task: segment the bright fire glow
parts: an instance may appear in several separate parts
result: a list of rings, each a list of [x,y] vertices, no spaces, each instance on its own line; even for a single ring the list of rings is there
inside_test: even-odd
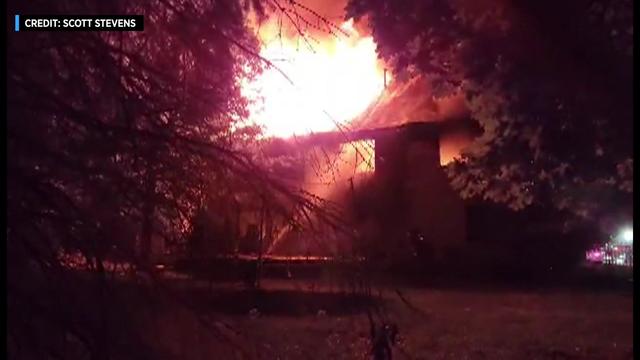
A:
[[[246,96],[254,101],[250,108],[251,116],[250,120],[263,127],[265,135],[285,138],[295,135],[302,135],[314,132],[330,131],[336,129],[336,123],[343,125],[361,113],[380,95],[384,88],[384,70],[379,64],[376,53],[376,45],[371,37],[360,36],[353,27],[353,23],[351,19],[342,25],[342,29],[349,34],[348,38],[344,36],[336,37],[328,35],[316,42],[310,39],[308,44],[300,36],[293,39],[278,36],[278,27],[274,24],[263,25],[259,35],[264,45],[261,51],[261,55],[275,64],[292,80],[293,86],[277,69],[268,68],[254,81],[244,85],[243,91]]]
[[[355,141],[342,145],[342,152],[346,154],[347,166],[352,167],[354,174],[363,173],[369,173],[375,170],[375,140],[361,140],[359,141]],[[353,165],[350,165],[349,162],[353,162]]]

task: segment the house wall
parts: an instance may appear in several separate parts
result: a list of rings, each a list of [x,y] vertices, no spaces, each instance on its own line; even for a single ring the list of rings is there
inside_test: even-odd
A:
[[[354,174],[354,165],[349,161],[350,157],[344,156],[339,167],[328,171],[324,169],[318,173],[331,179],[318,179],[317,170],[306,163],[304,186],[306,190],[322,198],[344,204],[353,224],[362,239],[365,248],[383,252],[388,256],[413,254],[413,248],[406,234],[411,230],[419,230],[438,252],[466,241],[466,211],[463,201],[453,190],[440,164],[441,150],[437,131],[421,125],[387,129],[369,133],[359,140],[374,140],[375,165],[374,174]],[[290,236],[273,249],[276,254],[285,253],[289,255],[296,251],[314,254],[330,255],[334,251],[347,251],[344,246],[337,246],[353,240],[322,238],[322,247],[307,238],[307,233],[297,236]],[[306,147],[308,157],[325,159],[324,154],[336,153],[339,142]],[[374,246],[365,245],[371,241],[375,242]],[[349,244],[356,249],[360,247],[356,244]]]
[[[463,201],[451,187],[447,177],[440,165],[440,148],[438,138],[430,134],[421,134],[410,129],[405,129],[384,134],[376,138],[376,179],[383,194],[381,200],[386,206],[376,215],[387,223],[382,233],[387,237],[395,238],[399,243],[406,243],[406,232],[413,229],[419,230],[434,247],[440,251],[465,241],[466,237],[466,211]]]

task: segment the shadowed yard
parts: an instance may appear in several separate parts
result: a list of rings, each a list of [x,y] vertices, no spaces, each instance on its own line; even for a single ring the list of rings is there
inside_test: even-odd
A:
[[[383,291],[383,313],[399,326],[399,342],[394,350],[395,359],[631,359],[633,354],[632,335],[632,316],[633,298],[629,292],[587,292],[552,290],[542,291],[500,290],[484,292],[450,289],[402,289],[403,300],[391,289]],[[190,312],[163,310],[153,316],[154,327],[148,333],[156,344],[165,346],[162,352],[185,358],[225,358],[300,359],[367,359],[369,335],[369,323],[365,313],[363,299],[350,299],[339,293],[316,289],[313,293],[301,286],[279,281],[267,281],[261,294],[229,287],[208,292],[203,289],[181,292],[185,302],[193,305],[202,316],[199,324]]]

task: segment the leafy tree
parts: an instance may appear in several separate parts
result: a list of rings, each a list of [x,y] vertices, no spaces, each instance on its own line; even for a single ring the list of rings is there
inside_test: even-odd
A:
[[[517,210],[532,205],[569,209],[581,218],[597,218],[614,208],[630,211],[633,158],[632,153],[632,0],[553,1],[499,0],[459,1],[451,0],[349,0],[347,17],[367,18],[378,46],[378,54],[401,76],[425,75],[430,79],[436,96],[446,96],[460,92],[464,94],[472,116],[485,131],[463,155],[461,160],[453,163],[447,169],[453,184],[465,198],[479,198],[506,204]]]
[[[266,62],[257,55],[258,43],[245,24],[249,11],[264,15],[260,1],[188,1],[176,0],[134,1],[33,1],[7,4],[13,14],[144,14],[144,32],[11,32],[8,38],[8,87],[7,140],[8,160],[7,193],[8,212],[7,233],[10,329],[8,344],[15,358],[88,358],[104,359],[124,356],[143,357],[134,324],[114,295],[107,260],[125,261],[147,271],[151,266],[151,243],[153,238],[182,239],[190,232],[190,221],[212,193],[232,193],[238,189],[274,200],[280,213],[319,211],[318,201],[274,179],[269,170],[255,164],[256,129],[245,126],[246,102],[240,91],[241,81],[256,74]],[[79,254],[91,266],[86,278],[64,266],[60,252]],[[85,355],[73,355],[69,347],[78,349]]]

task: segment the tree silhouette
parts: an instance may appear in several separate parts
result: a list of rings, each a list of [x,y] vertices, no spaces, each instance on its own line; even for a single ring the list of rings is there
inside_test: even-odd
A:
[[[516,210],[535,205],[569,210],[580,217],[597,218],[613,208],[630,210],[633,157],[632,152],[632,2],[600,0],[588,1],[508,1],[488,0],[468,2],[441,0],[416,1],[350,0],[347,16],[366,17],[371,25],[380,57],[387,61],[398,74],[425,74],[431,81],[435,97],[462,92],[473,117],[485,130],[460,160],[447,167],[453,184],[464,197],[484,199],[506,204]]]
[[[322,211],[320,201],[275,179],[269,169],[257,164],[252,148],[258,130],[246,125],[246,101],[241,95],[240,82],[255,75],[267,61],[258,56],[258,43],[245,24],[249,11],[265,14],[260,1],[186,1],[178,0],[83,2],[59,1],[10,2],[9,11],[22,14],[144,14],[144,32],[30,32],[10,33],[8,41],[8,160],[7,192],[8,212],[7,235],[9,294],[9,348],[15,358],[83,358],[102,359],[153,356],[139,341],[141,330],[126,312],[126,301],[114,295],[113,272],[105,264],[115,261],[130,263],[140,272],[152,269],[152,243],[157,237],[173,241],[189,234],[192,217],[210,197],[210,191],[234,193],[238,188],[261,197],[277,211],[296,220],[295,211],[323,213],[314,219],[336,219],[331,213]],[[61,257],[77,254],[91,270],[84,275],[68,268]]]

